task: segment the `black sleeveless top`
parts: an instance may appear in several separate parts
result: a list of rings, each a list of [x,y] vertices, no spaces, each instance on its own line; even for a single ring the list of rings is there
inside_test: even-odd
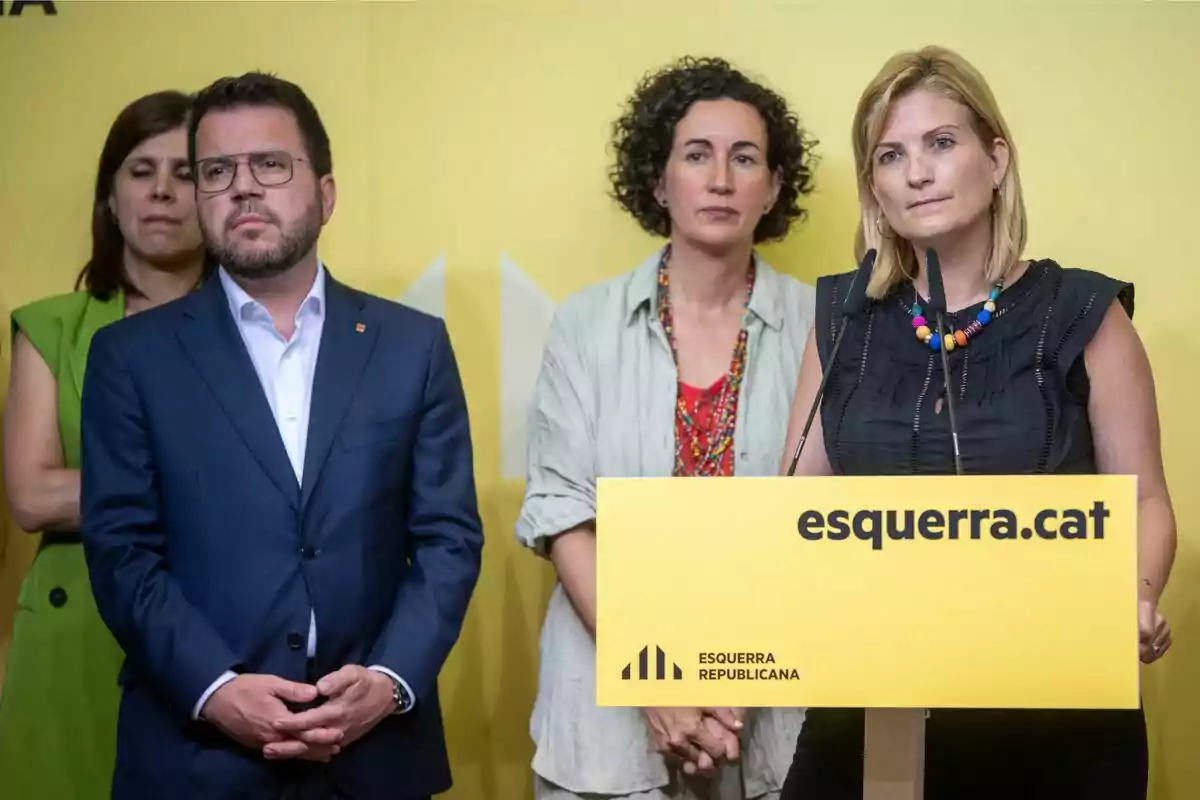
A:
[[[1035,260],[1018,280],[1002,290],[991,321],[964,347],[949,352],[950,389],[954,394],[960,451],[964,474],[1096,473],[1092,434],[1087,412],[1089,384],[1082,354],[1115,297],[1133,315],[1134,286],[1091,271],[1063,268],[1051,260]],[[955,473],[948,411],[943,400],[944,380],[940,355],[916,338],[909,310],[915,299],[913,283],[905,281],[886,297],[870,304],[868,313],[850,322],[826,388],[821,414],[826,451],[834,475],[951,474]],[[824,369],[841,321],[841,307],[855,273],[821,277],[817,283],[815,337]],[[981,303],[947,316],[946,327],[962,330],[983,307]]]

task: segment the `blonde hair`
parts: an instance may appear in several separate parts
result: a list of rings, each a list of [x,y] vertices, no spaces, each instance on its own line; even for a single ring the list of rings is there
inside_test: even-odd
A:
[[[1017,155],[1010,131],[983,76],[959,54],[943,47],[929,46],[917,51],[902,52],[891,57],[861,95],[854,118],[852,137],[861,213],[855,240],[855,259],[860,262],[868,249],[876,248],[877,258],[866,293],[873,298],[883,297],[903,280],[918,275],[918,266],[912,246],[889,229],[872,191],[873,153],[880,139],[891,104],[915,89],[929,89],[962,104],[973,113],[975,131],[987,149],[997,136],[1007,142],[1010,155],[1007,171],[995,194],[991,207],[992,245],[984,270],[989,283],[1000,279],[1021,257],[1027,238],[1027,221],[1017,165]]]

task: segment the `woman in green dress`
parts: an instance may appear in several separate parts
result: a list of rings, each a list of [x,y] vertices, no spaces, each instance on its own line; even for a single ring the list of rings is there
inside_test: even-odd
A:
[[[20,589],[0,706],[0,780],[3,796],[27,800],[100,800],[109,796],[114,761],[121,653],[96,611],[78,533],[81,389],[88,349],[93,332],[118,318],[179,297],[202,281],[207,265],[196,215],[185,128],[191,98],[179,92],[159,92],[138,99],[123,110],[112,125],[100,157],[94,197],[91,258],[78,277],[75,292],[46,298],[17,309],[12,316],[13,342],[10,382],[4,421],[4,465],[7,500],[19,527],[42,535],[37,555]]]

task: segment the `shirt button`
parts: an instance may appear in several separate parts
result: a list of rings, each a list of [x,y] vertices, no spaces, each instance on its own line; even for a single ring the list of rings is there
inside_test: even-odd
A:
[[[302,648],[304,641],[300,633],[294,631],[287,633],[286,640],[288,647],[294,650],[298,650]]]
[[[49,591],[48,599],[51,605],[56,608],[61,608],[67,601],[67,592],[61,587],[54,587]]]
[[[300,551],[302,558],[306,560],[311,560],[316,557],[317,551],[314,547],[305,545],[307,546],[302,547]]]

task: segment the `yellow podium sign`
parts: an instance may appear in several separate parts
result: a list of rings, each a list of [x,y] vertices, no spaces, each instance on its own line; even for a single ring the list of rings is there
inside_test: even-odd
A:
[[[1139,702],[1136,478],[1131,476],[951,476],[943,477],[708,478],[600,479],[597,489],[597,701],[603,706],[781,706],[895,708],[1136,708]]]

